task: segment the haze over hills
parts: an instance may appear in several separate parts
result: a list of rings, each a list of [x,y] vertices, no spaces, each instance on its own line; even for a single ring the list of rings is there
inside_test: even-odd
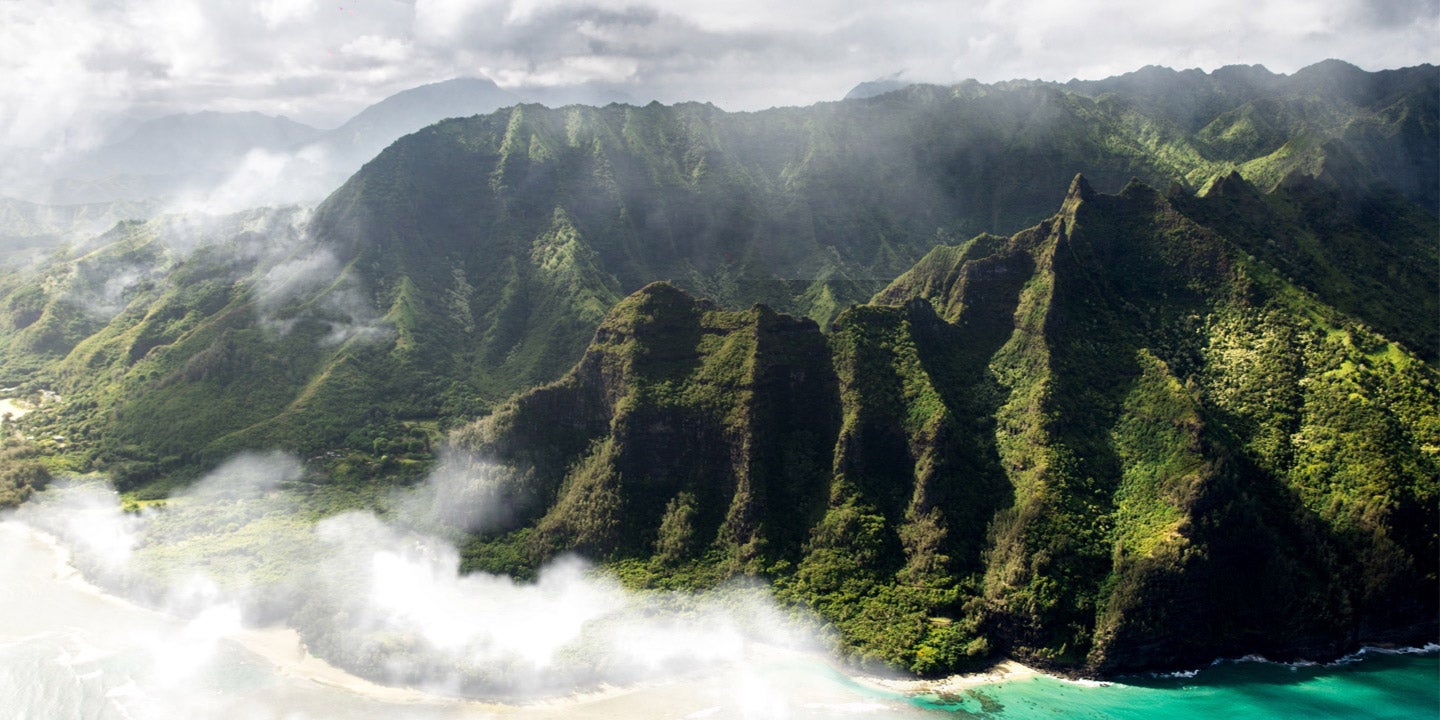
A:
[[[231,212],[253,206],[317,203],[393,140],[443,119],[491,112],[521,100],[486,79],[459,78],[405,90],[370,106],[337,128],[322,130],[284,118],[253,112],[203,112],[165,116],[118,127],[110,141],[4,189],[8,211],[0,219],[0,235],[17,244],[47,249],[63,239],[78,239],[108,230],[117,220],[145,220],[165,211]]]
[[[340,126],[327,132],[319,142],[336,165],[336,170],[347,169],[340,182],[398,138],[445,118],[462,117],[487,113],[522,101],[522,97],[502,89],[489,80],[473,78],[458,78],[405,90],[366,108]]]
[[[585,87],[533,89],[516,94],[483,79],[459,78],[408,89],[363,110],[340,127],[325,132],[284,118],[253,113],[204,112],[163,117],[118,127],[112,140],[63,164],[29,175],[3,192],[24,202],[50,206],[85,206],[84,218],[146,219],[161,211],[231,212],[255,205],[317,202],[393,140],[444,118],[482,114],[523,101],[540,101],[552,106],[587,100]],[[1326,61],[1289,76],[1274,74],[1260,66],[1228,66],[1209,73],[1152,67],[1103,81],[1069,81],[1063,88],[1098,100],[1113,94],[1143,93],[1146,113],[1158,113],[1187,132],[1204,134],[1209,143],[1247,143],[1241,151],[1260,156],[1281,151],[1307,153],[1303,147],[1281,147],[1287,143],[1334,142],[1334,127],[1320,137],[1297,135],[1293,114],[1307,111],[1296,106],[1275,114],[1274,125],[1255,125],[1246,110],[1274,93],[1313,91],[1323,86],[1351,103],[1380,107],[1388,94],[1405,94],[1407,81],[1395,75],[1372,83],[1365,72],[1340,61]],[[1434,199],[1440,168],[1412,167],[1385,180],[1410,183],[1401,190],[1427,204]],[[52,247],[55,233],[33,233],[26,223],[0,224],[0,234],[31,247]],[[862,99],[910,87],[896,75],[856,86],[845,98]],[[74,239],[109,228],[87,220],[59,228],[59,237]],[[1411,150],[1385,160],[1392,164],[1414,163],[1426,156],[1412,150],[1419,137],[1409,128]],[[1345,143],[1365,142],[1366,126],[1349,128]],[[43,209],[52,219],[74,215],[75,209]],[[1237,115],[1216,117],[1215,107],[1232,108]],[[1412,124],[1428,109],[1416,106]],[[1406,107],[1391,107],[1391,113],[1407,113]],[[1422,106],[1434,98],[1411,98]]]
[[[520,96],[481,78],[457,78],[404,90],[362,110],[337,128],[322,130],[284,118],[253,112],[203,112],[174,115],[117,125],[109,142],[51,167],[37,162],[40,150],[21,153],[11,160],[28,165],[32,173],[0,189],[0,237],[7,244],[0,252],[0,262],[13,262],[12,256],[38,257],[65,241],[81,240],[110,229],[119,220],[146,220],[164,212],[230,213],[252,207],[317,203],[394,140],[443,119],[487,113],[526,100],[558,105],[585,101],[593,94],[586,86],[530,89]]]
[[[74,205],[119,202],[147,202],[157,207],[177,194],[220,184],[254,151],[281,153],[318,138],[323,131],[282,117],[274,117],[255,112],[230,113],[206,112],[165,116],[123,127],[118,136],[94,149],[47,168],[35,161],[37,175],[26,179],[25,184],[7,189],[8,193],[41,205]]]
[[[157,209],[155,203],[146,201],[126,202],[110,202],[74,205],[47,205],[0,197],[0,268],[16,268],[42,262],[54,247],[65,241],[93,237],[128,219],[153,215]]]
[[[541,101],[559,105],[585,95],[584,88],[533,90],[518,94],[502,89],[489,79],[456,78],[403,90],[365,108],[338,127],[326,130],[258,112],[204,112],[170,115],[118,126],[108,141],[6,192],[40,204],[69,205],[124,201],[161,201],[188,194],[203,194],[243,171],[247,162],[256,163],[256,154],[280,167],[262,180],[276,186],[258,197],[272,204],[313,203],[322,199],[370,159],[396,139],[443,119],[483,114],[524,101]]]
[[[317,207],[123,223],[32,271],[0,274],[0,386],[64,397],[24,419],[38,442],[10,450],[17,497],[52,468],[103,469],[139,497],[158,497],[239,450],[278,447],[300,452],[337,485],[396,483],[424,471],[446,430],[515,470],[504,489],[518,514],[467,549],[471,566],[522,572],[555,553],[575,548],[619,564],[642,581],[703,584],[737,571],[762,574],[836,624],[858,655],[927,673],[963,667],[1003,650],[1049,665],[1100,672],[1183,665],[1228,653],[1333,654],[1363,639],[1433,637],[1437,356],[1440,71],[1430,65],[1376,73],[1328,62],[1285,77],[1242,66],[1208,74],[1151,68],[1103,82],[912,86],[865,99],[740,114],[701,104],[549,108],[529,104],[426,126],[381,151]],[[356,149],[405,119],[412,101],[444,112],[434,87],[347,124]],[[478,103],[504,100],[482,84],[453,85]]]

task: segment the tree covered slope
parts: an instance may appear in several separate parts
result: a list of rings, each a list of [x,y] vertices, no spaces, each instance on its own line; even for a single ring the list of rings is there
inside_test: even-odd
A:
[[[844,311],[825,335],[815,323],[759,307],[727,312],[664,284],[646,286],[610,311],[578,365],[559,381],[519,395],[456,438],[510,466],[504,494],[519,509],[511,525],[471,545],[471,563],[534,562],[571,548],[608,560],[641,582],[705,582],[737,571],[768,575],[787,598],[814,606],[862,657],[929,673],[962,668],[1003,651],[1047,666],[1102,673],[1194,665],[1217,656],[1256,652],[1275,657],[1335,655],[1363,641],[1431,641],[1435,633],[1437,503],[1440,499],[1440,374],[1417,355],[1296,285],[1229,235],[1189,217],[1231,202],[1224,193],[1171,199],[1137,182],[1106,196],[1077,176],[1059,213],[1009,238],[990,235],[935,249],[866,304]]]

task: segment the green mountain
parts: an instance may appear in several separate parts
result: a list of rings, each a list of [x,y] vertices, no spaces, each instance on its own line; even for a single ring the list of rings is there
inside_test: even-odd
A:
[[[705,583],[739,571],[769,576],[785,598],[811,605],[836,627],[858,657],[928,673],[964,668],[1002,652],[1048,667],[1099,673],[1196,666],[1215,657],[1257,652],[1273,658],[1335,656],[1362,642],[1415,642],[1435,639],[1440,471],[1440,374],[1427,362],[1285,278],[1237,240],[1190,217],[1228,211],[1238,190],[1169,198],[1137,182],[1105,196],[1077,176],[1059,213],[1009,238],[987,235],[934,250],[866,304],[844,311],[825,335],[816,323],[760,307],[725,311],[661,282],[641,289],[612,308],[579,363],[559,381],[517,396],[455,439],[511,468],[502,492],[518,510],[511,525],[473,542],[467,552],[473,567],[536,563],[567,549],[606,559],[637,583]]]
[[[1201,190],[1237,171],[1261,198],[1262,215],[1177,201],[1177,213],[1214,212],[1195,221],[1218,226],[1237,211],[1252,226],[1223,228],[1246,251],[1427,359],[1438,355],[1425,304],[1434,281],[1412,257],[1433,257],[1437,148],[1436,67],[1371,73],[1329,62],[1286,77],[1241,67],[1208,74],[1150,69],[1100,83],[918,86],[867,99],[753,113],[729,113],[701,104],[547,108],[529,105],[437,124],[394,143],[307,217],[249,213],[199,226],[179,217],[119,226],[97,241],[71,246],[38,271],[0,275],[0,387],[57,391],[65,400],[27,418],[38,437],[65,436],[73,464],[117,471],[125,487],[164,484],[244,448],[288,447],[320,459],[341,476],[380,477],[420,468],[440,430],[483,414],[517,391],[558,378],[579,358],[610,306],[648,283],[665,279],[731,309],[759,303],[830,326],[847,306],[866,301],[933,248],[985,232],[1008,234],[1046,218],[1072,175],[1082,171],[1102,189],[1117,190],[1133,176],[1156,187]],[[1345,198],[1348,216],[1325,210],[1331,198]],[[1276,233],[1305,251],[1292,259]]]

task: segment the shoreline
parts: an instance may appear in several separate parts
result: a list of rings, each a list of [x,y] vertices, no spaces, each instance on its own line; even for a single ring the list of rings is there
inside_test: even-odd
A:
[[[80,569],[73,563],[72,552],[55,534],[14,517],[4,517],[0,524],[12,524],[28,531],[34,539],[48,548],[55,556],[54,577],[60,582],[80,591],[96,597],[105,602],[117,605],[162,619],[177,622],[184,622],[184,619],[143,605],[118,594],[110,592],[90,581]]]
[[[303,645],[299,632],[292,627],[272,626],[268,627],[244,627],[224,634],[221,638],[271,667],[277,676],[310,683],[388,704],[460,707],[494,713],[514,712],[529,709],[565,707],[618,697],[647,686],[606,687],[524,702],[505,702],[455,696],[408,686],[381,684],[350,672],[310,653]],[[149,607],[107,590],[91,582],[73,562],[71,551],[60,538],[48,531],[15,518],[5,518],[0,524],[21,529],[54,554],[55,562],[52,571],[56,581],[105,602],[147,615],[159,620],[184,625],[189,619]]]
[[[678,687],[704,679],[689,677],[619,686],[608,685],[552,696],[542,696],[529,700],[492,700],[451,695],[407,686],[387,685],[361,677],[311,654],[304,648],[298,631],[289,627],[245,628],[226,636],[239,646],[273,666],[277,674],[314,683],[379,701],[398,704],[459,706],[499,713],[534,711],[557,711],[619,698],[644,690],[667,686]],[[831,656],[803,653],[818,663],[822,663],[862,688],[909,697],[927,694],[955,694],[975,687],[1043,676],[1067,682],[1071,680],[1044,672],[1011,659],[1002,660],[987,670],[929,679],[861,675],[847,670]],[[781,651],[762,643],[752,643],[747,651],[762,657]]]
[[[225,638],[272,667],[277,675],[320,685],[388,703],[401,704],[440,704],[449,698],[408,687],[383,685],[353,674],[309,653],[303,646],[298,631],[289,627],[243,628],[226,634]]]
[[[220,637],[270,668],[277,677],[315,685],[380,703],[417,707],[450,708],[496,715],[567,716],[566,711],[609,702],[643,691],[658,691],[657,699],[681,692],[687,686],[709,682],[715,678],[684,677],[663,681],[582,689],[561,695],[501,700],[464,697],[418,687],[383,684],[354,674],[310,653],[293,627],[241,627]],[[1165,673],[1140,673],[1099,680],[1079,680],[1039,670],[1013,659],[1001,660],[987,670],[929,679],[860,674],[830,656],[812,652],[799,653],[814,662],[826,665],[848,682],[863,689],[895,696],[897,701],[924,695],[957,695],[981,686],[1046,677],[1060,682],[1101,685],[1164,677],[1189,678],[1224,663],[1262,662],[1286,665],[1331,667],[1361,661],[1366,654],[1425,654],[1440,651],[1440,644],[1428,643],[1422,646],[1404,647],[1365,645],[1346,655],[1328,662],[1301,661],[1295,662],[1273,661],[1254,655],[1237,658],[1221,658],[1192,669]],[[23,521],[10,518],[0,523],[24,531],[55,555],[52,572],[55,580],[108,603],[143,612],[159,620],[184,625],[189,619],[151,608],[104,589],[90,581],[73,563],[72,553],[58,536]],[[746,655],[763,659],[782,650],[753,642]],[[641,704],[653,704],[653,698]]]
[[[271,668],[277,676],[318,685],[382,703],[415,706],[452,707],[503,714],[531,711],[556,711],[606,701],[665,685],[678,687],[701,679],[691,677],[621,686],[604,686],[526,700],[492,700],[460,696],[403,685],[388,685],[359,676],[308,652],[297,629],[285,626],[243,627],[226,633],[222,638]],[[953,693],[984,685],[1049,675],[1012,659],[1003,660],[984,671],[927,679],[857,674],[829,655],[804,653],[855,684],[869,690],[906,696]],[[143,613],[163,621],[185,625],[190,620],[144,605],[96,585],[74,564],[71,551],[57,535],[20,520],[11,518],[0,523],[23,529],[55,555],[53,571],[56,580],[105,602]],[[778,651],[761,643],[754,643],[747,652],[764,657]]]
[[[1041,671],[1012,659],[1003,659],[987,670],[973,673],[958,674],[932,679],[888,677],[847,674],[856,683],[872,689],[907,695],[936,694],[954,694],[980,686],[1043,676],[1061,680],[1065,679]]]
[[[224,633],[219,640],[233,646],[265,665],[279,678],[310,684],[379,703],[420,708],[445,708],[481,716],[568,717],[582,708],[609,703],[643,691],[660,690],[659,697],[666,697],[704,679],[683,677],[665,681],[641,682],[623,686],[605,685],[575,690],[569,693],[536,697],[532,699],[498,700],[459,696],[440,691],[401,685],[387,685],[359,676],[310,653],[304,646],[298,631],[290,626],[244,627]],[[145,615],[161,622],[184,626],[190,619],[147,606],[96,585],[73,562],[73,552],[56,534],[9,516],[0,520],[0,532],[6,528],[26,534],[52,554],[51,574],[55,581],[102,602]],[[816,656],[815,661],[830,663],[830,658]]]

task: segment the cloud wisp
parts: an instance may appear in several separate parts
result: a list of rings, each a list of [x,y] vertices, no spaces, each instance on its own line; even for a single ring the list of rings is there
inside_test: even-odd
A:
[[[335,255],[326,248],[313,247],[269,266],[256,285],[256,304],[262,326],[281,336],[288,334],[303,317],[325,324],[326,331],[319,341],[320,346],[336,346],[350,341],[373,342],[388,340],[394,336],[394,327],[380,316],[361,291],[359,284],[346,270]]]
[[[260,326],[276,337],[284,337],[303,322],[319,346],[332,347],[351,342],[384,342],[394,337],[395,330],[366,292],[364,284],[331,250],[316,243],[309,233],[310,210],[297,205],[222,213],[195,209],[166,213],[145,223],[122,224],[106,233],[75,242],[67,251],[71,259],[54,267],[47,290],[63,300],[67,311],[84,318],[95,330],[129,310],[132,314],[125,322],[138,322],[140,308],[155,309],[166,293],[184,289],[170,273],[201,256],[197,264],[191,263],[190,283],[197,276],[252,288],[249,297]]]

